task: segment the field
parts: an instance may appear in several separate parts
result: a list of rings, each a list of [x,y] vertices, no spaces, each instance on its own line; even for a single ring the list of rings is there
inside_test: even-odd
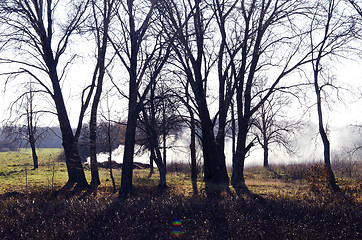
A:
[[[341,193],[332,193],[323,184],[323,176],[315,175],[316,166],[303,165],[275,166],[268,169],[257,167],[246,169],[245,174],[246,184],[251,192],[238,195],[232,189],[217,199],[211,198],[206,195],[201,175],[198,180],[196,195],[190,178],[187,165],[172,163],[167,170],[168,189],[157,189],[158,177],[157,171],[150,179],[148,169],[134,171],[135,194],[126,199],[118,200],[118,194],[113,192],[108,170],[100,169],[101,184],[96,194],[88,194],[84,191],[73,191],[66,194],[54,196],[54,192],[64,185],[67,179],[66,164],[56,160],[61,150],[55,149],[39,149],[39,169],[32,170],[30,150],[24,149],[18,152],[0,153],[0,239],[181,239],[362,239],[362,162],[339,162],[336,166],[336,175],[341,189]],[[118,190],[120,184],[121,170],[113,169]],[[85,165],[86,175],[90,182],[90,168]]]

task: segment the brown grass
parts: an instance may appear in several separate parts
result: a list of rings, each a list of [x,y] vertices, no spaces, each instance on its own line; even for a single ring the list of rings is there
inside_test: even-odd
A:
[[[149,239],[172,239],[176,238],[189,239],[362,239],[361,219],[362,213],[362,184],[358,173],[353,173],[352,177],[336,174],[342,190],[339,194],[323,189],[312,191],[306,177],[309,166],[305,165],[291,166],[274,166],[269,169],[258,167],[246,169],[245,174],[246,184],[252,194],[237,195],[230,186],[230,192],[217,199],[208,197],[205,191],[205,186],[200,177],[197,183],[198,194],[194,195],[189,173],[185,170],[188,166],[176,166],[181,171],[170,170],[167,179],[168,188],[164,189],[157,188],[159,174],[157,172],[149,179],[147,169],[134,171],[134,194],[123,200],[118,199],[118,195],[113,193],[107,169],[100,170],[102,183],[95,195],[85,194],[85,191],[73,191],[54,197],[46,176],[56,170],[54,188],[59,189],[63,180],[58,176],[63,176],[60,170],[65,167],[57,164],[54,170],[45,164],[29,178],[27,190],[25,190],[23,169],[26,163],[20,161],[19,163],[9,162],[10,166],[1,165],[4,176],[0,176],[0,181],[7,182],[10,191],[4,191],[0,196],[0,239]],[[115,170],[117,188],[119,188],[121,170]],[[182,227],[173,225],[175,219],[182,221]],[[86,173],[89,178],[89,169]]]

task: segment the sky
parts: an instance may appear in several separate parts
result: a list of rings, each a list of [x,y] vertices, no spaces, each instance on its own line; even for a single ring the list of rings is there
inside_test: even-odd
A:
[[[351,134],[348,129],[350,125],[355,125],[362,124],[361,90],[362,88],[362,59],[358,59],[354,56],[354,60],[342,59],[339,63],[334,65],[334,72],[339,83],[348,90],[339,92],[344,101],[337,101],[330,105],[330,109],[325,108],[324,119],[330,131],[332,146],[340,146],[349,141],[353,137],[347,138]],[[68,111],[72,126],[76,127],[78,120],[80,101],[80,95],[83,88],[90,79],[93,67],[92,60],[92,52],[88,52],[85,58],[81,59],[77,59],[73,66],[69,71],[63,84],[64,96],[67,103]],[[20,90],[16,83],[11,82],[6,92],[1,91],[0,96],[0,122],[4,123],[9,116],[8,107],[15,99]],[[125,99],[112,98],[111,102],[113,116],[120,116],[124,119],[127,102]],[[311,126],[317,122],[317,117],[315,107],[310,110],[304,117],[306,122],[312,122]],[[43,124],[48,125],[58,125],[57,117],[49,114],[42,119]],[[75,47],[81,53],[87,52],[89,45],[85,40]],[[310,136],[301,137],[306,145],[311,144]],[[310,154],[314,154],[315,151],[306,147],[301,147]],[[289,109],[290,113],[293,114],[298,111],[299,107],[294,106],[295,109]],[[312,128],[309,133],[314,136],[317,131],[317,128]],[[0,85],[4,90],[4,77],[0,81]],[[259,158],[257,150],[253,154]],[[85,122],[89,119],[86,115]],[[128,87],[124,84],[123,88]],[[331,95],[335,95],[334,91]],[[336,96],[331,96],[335,99]]]
[[[333,150],[344,149],[351,145],[351,140],[356,141],[359,137],[350,129],[350,125],[356,125],[361,124],[362,117],[361,96],[360,91],[362,87],[362,61],[350,60],[345,60],[335,67],[336,77],[339,83],[349,91],[342,91],[341,94],[343,101],[336,101],[329,110],[324,111],[324,119],[330,133],[331,143]],[[71,69],[67,75],[67,80],[63,83],[64,94],[67,104],[72,126],[76,127],[78,120],[80,102],[79,97],[82,89],[85,85],[85,81],[90,79],[90,73],[91,65],[82,60],[78,60],[76,65]],[[282,162],[284,161],[295,162],[304,157],[303,161],[308,160],[317,159],[322,154],[320,146],[316,145],[317,141],[313,138],[318,132],[315,106],[312,106],[311,110],[305,115],[303,121],[312,123],[306,133],[299,135],[299,155],[291,156],[286,155],[283,151],[277,150],[271,153],[271,162]],[[9,86],[6,92],[1,91],[1,96],[2,104],[0,104],[1,120],[5,120],[9,113],[7,108],[16,95],[19,90],[10,91],[16,89]],[[184,141],[180,141],[175,145],[185,146],[168,152],[170,161],[176,161],[180,156],[187,161],[188,157],[188,143]],[[127,100],[123,99],[114,98],[110,102],[113,114],[124,117],[127,104]],[[256,148],[251,154],[246,162],[247,166],[257,165],[262,163],[262,151]],[[58,122],[56,116],[48,115],[43,123],[57,126]],[[135,157],[142,162],[147,162],[149,158],[147,155]],[[228,164],[231,165],[231,156],[227,153],[226,155]],[[289,109],[290,113],[295,113],[296,109]],[[122,151],[118,150],[119,156],[121,160]],[[84,121],[87,122],[89,117],[87,115]],[[228,147],[232,144],[226,143]],[[103,101],[103,108],[105,104]]]

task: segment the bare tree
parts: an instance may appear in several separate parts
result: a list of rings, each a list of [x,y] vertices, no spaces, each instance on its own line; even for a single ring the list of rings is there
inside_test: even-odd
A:
[[[252,121],[252,131],[258,143],[262,148],[264,153],[263,156],[263,165],[265,168],[269,167],[269,153],[271,146],[278,146],[283,148],[290,154],[294,153],[291,136],[297,131],[300,125],[300,121],[292,121],[285,112],[285,108],[290,107],[290,99],[286,96],[279,92],[275,92],[260,107],[256,113]]]
[[[156,11],[157,0],[148,1],[140,0],[129,0],[126,2],[120,1],[117,17],[119,28],[114,30],[109,40],[128,73],[129,88],[127,95],[118,87],[119,93],[128,97],[128,107],[126,135],[122,173],[120,195],[126,195],[132,191],[133,159],[134,153],[135,137],[138,115],[141,109],[144,100],[151,86],[151,83],[156,80],[168,57],[170,50],[162,41],[161,35],[156,28],[152,33],[150,33],[152,26],[162,17],[161,15],[155,16]],[[145,75],[148,74],[147,81]]]
[[[113,187],[113,191],[115,194],[116,190],[115,179],[114,179],[112,167],[112,151],[121,144],[124,144],[125,140],[125,124],[117,123],[113,123],[111,116],[112,107],[110,104],[110,92],[109,90],[105,96],[106,107],[105,105],[105,114],[101,114],[104,120],[103,124],[100,124],[100,128],[99,131],[103,137],[100,142],[106,143],[107,147],[103,149],[108,153],[109,172]]]
[[[97,137],[97,115],[98,107],[101,97],[104,79],[106,71],[106,54],[108,43],[108,34],[110,22],[114,11],[115,0],[93,1],[91,2],[93,15],[92,28],[94,28],[94,32],[97,49],[96,58],[97,59],[96,64],[93,75],[93,81],[97,80],[96,88],[91,108],[91,113],[89,125],[90,131],[90,146],[91,178],[91,187],[95,190],[100,183],[98,168],[96,143]]]
[[[252,117],[259,108],[277,89],[282,87],[287,88],[287,84],[280,85],[280,81],[303,65],[311,61],[310,49],[306,43],[307,29],[299,23],[304,19],[309,6],[305,1],[259,1],[255,0],[249,1],[199,1],[186,0],[177,2],[164,1],[163,9],[168,12],[168,21],[164,32],[171,31],[175,32],[182,27],[182,31],[177,31],[177,40],[174,48],[179,66],[185,73],[195,99],[196,107],[202,130],[202,143],[204,158],[204,178],[207,183],[227,184],[229,180],[226,169],[224,152],[226,123],[228,122],[228,113],[236,93],[238,130],[237,144],[233,158],[233,168],[232,183],[237,189],[244,185],[243,169],[246,155],[255,142],[248,140]],[[258,92],[254,91],[255,81],[270,72],[271,77],[264,89]],[[210,89],[217,84],[217,112],[213,117],[210,105],[212,101]],[[211,73],[217,73],[217,79],[213,78]]]
[[[362,5],[361,3],[359,4],[354,0],[348,0],[349,4],[350,3],[360,16],[362,16],[362,12],[361,5]]]
[[[21,146],[21,142],[22,136],[20,135],[16,125],[10,124],[6,123],[8,124],[3,125],[0,132],[0,150],[1,152],[12,151],[16,151]]]
[[[185,79],[188,83],[194,96],[198,117],[199,117],[202,131],[202,143],[204,162],[204,180],[209,186],[214,185],[228,185],[229,179],[226,168],[224,152],[224,138],[225,118],[235,87],[224,88],[228,78],[224,74],[228,72],[229,68],[223,69],[223,55],[226,48],[223,40],[218,51],[222,55],[217,58],[215,52],[215,48],[209,38],[212,39],[210,24],[212,20],[213,9],[209,7],[205,1],[163,1],[162,10],[168,13],[167,22],[164,27],[167,33],[172,36],[175,31],[177,36],[173,46],[179,66],[185,73]],[[208,78],[215,61],[219,61],[219,111],[217,115],[219,116],[219,126],[217,136],[214,132],[216,115],[214,118],[210,112],[207,91],[209,87],[208,82]],[[219,17],[224,21],[230,13],[229,8],[223,12],[224,8],[213,10],[223,15]],[[216,8],[221,6],[214,6]]]
[[[39,131],[38,126],[38,121],[41,116],[41,111],[36,111],[35,106],[36,105],[35,98],[36,91],[33,86],[33,82],[30,80],[26,88],[30,91],[21,96],[24,99],[17,99],[22,101],[20,103],[24,105],[19,107],[24,107],[25,113],[19,112],[17,118],[17,122],[24,117],[26,118],[26,123],[23,127],[19,127],[20,133],[23,137],[29,144],[31,148],[34,169],[38,169],[38,157],[36,151],[36,146],[44,135],[46,134],[48,128],[44,128]]]
[[[27,133],[29,143],[31,147],[32,153],[32,157],[34,166],[34,170],[38,168],[38,157],[36,151],[36,127],[36,123],[34,123],[35,119],[34,112],[33,99],[34,101],[34,93],[32,89],[31,82],[30,83],[29,90],[29,95],[27,99],[28,104],[26,108],[27,122]]]
[[[322,95],[327,93],[327,88],[329,87],[336,90],[338,93],[338,87],[333,83],[333,79],[330,75],[328,68],[324,68],[323,63],[327,56],[335,56],[342,55],[342,51],[345,51],[348,44],[353,38],[354,28],[354,23],[348,16],[344,16],[344,12],[339,8],[343,1],[333,0],[328,1],[316,1],[315,10],[311,23],[311,27],[313,30],[310,35],[311,48],[314,49],[313,54],[314,61],[312,62],[313,72],[313,83],[316,99],[316,103],[318,118],[318,126],[324,149],[324,161],[327,171],[329,184],[332,189],[336,191],[339,189],[334,176],[331,165],[330,143],[324,124],[323,118],[322,103],[324,99]]]
[[[159,79],[153,82],[150,88],[149,96],[146,98],[142,108],[142,113],[139,117],[139,122],[138,127],[142,129],[146,137],[144,147],[145,145],[150,152],[151,171],[150,175],[152,174],[153,162],[155,162],[160,172],[160,186],[166,186],[166,173],[167,143],[167,139],[170,134],[177,138],[178,133],[182,130],[181,124],[181,119],[178,115],[176,109],[179,103],[179,99],[173,95],[173,93],[166,85],[165,81],[163,79]]]
[[[20,138],[19,141],[20,145],[26,146],[29,144],[31,148],[34,169],[38,169],[38,157],[36,151],[36,145],[38,141],[46,131],[45,131],[40,134],[38,132],[38,121],[40,116],[40,112],[35,109],[35,95],[37,91],[34,87],[34,84],[31,79],[28,83],[22,84],[22,88],[28,89],[28,91],[22,93],[15,101],[11,103],[10,108],[10,116],[7,121],[12,123],[10,124],[15,126],[14,127],[12,134],[15,138]],[[26,144],[20,144],[25,140]],[[17,115],[13,118],[12,115]]]
[[[74,55],[69,59],[65,61],[61,61],[69,45],[71,37],[83,22],[88,5],[88,1],[72,1],[64,2],[67,6],[67,15],[63,18],[58,17],[57,11],[64,11],[64,5],[62,6],[59,1],[54,2],[51,0],[46,1],[40,0],[27,1],[17,0],[8,0],[0,6],[0,19],[6,31],[2,36],[7,38],[1,40],[6,42],[12,53],[7,55],[13,57],[1,57],[0,62],[7,64],[18,64],[19,70],[3,73],[13,77],[23,74],[29,75],[34,79],[43,87],[43,91],[50,95],[54,103],[62,134],[63,145],[65,153],[69,179],[65,187],[72,187],[75,183],[79,187],[84,187],[88,186],[78,152],[77,147],[77,142],[82,124],[83,117],[90,100],[90,95],[82,104],[82,109],[80,114],[78,127],[76,133],[73,134],[63,96],[61,86],[61,82],[67,69],[74,57]]]
[[[237,126],[238,130],[236,151],[233,157],[233,165],[232,184],[237,189],[241,189],[245,188],[243,171],[244,167],[245,158],[250,149],[254,146],[254,141],[249,140],[251,124],[253,117],[261,106],[265,103],[276,90],[290,87],[297,83],[290,81],[283,84],[282,79],[294,72],[299,70],[300,67],[311,61],[311,52],[305,40],[308,30],[300,23],[308,19],[306,15],[309,8],[308,2],[302,1],[281,1],[273,0],[261,1],[253,0],[251,1],[242,1],[237,6],[242,16],[238,22],[240,29],[241,53],[232,64],[237,82],[236,98],[237,110]],[[268,80],[263,89],[255,90],[258,79],[262,78],[268,74]]]

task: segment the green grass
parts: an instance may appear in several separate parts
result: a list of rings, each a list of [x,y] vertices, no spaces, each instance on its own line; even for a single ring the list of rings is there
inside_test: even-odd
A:
[[[39,168],[33,171],[33,164],[30,149],[21,149],[20,151],[14,152],[4,152],[0,153],[0,193],[9,192],[25,192],[31,189],[41,188],[40,189],[46,188],[59,187],[65,183],[67,179],[67,173],[65,163],[56,162],[57,157],[60,153],[62,149],[38,149],[37,152],[39,164]]]
[[[39,168],[33,171],[33,164],[31,156],[31,149],[21,149],[20,151],[12,152],[0,152],[0,194],[17,191],[18,192],[24,193],[33,189],[58,189],[66,183],[68,176],[65,162],[56,161],[62,151],[62,149],[38,149],[37,153],[39,161]],[[111,183],[109,175],[109,171],[105,169],[100,169],[100,177],[103,181],[102,182],[103,187],[111,187]],[[116,169],[112,171],[117,182],[120,182],[121,171]],[[91,177],[90,172],[90,166],[84,166],[86,177],[89,182]]]
[[[21,149],[20,151],[12,152],[0,152],[0,195],[9,192],[15,192],[26,193],[36,190],[53,190],[60,189],[66,182],[68,177],[65,163],[56,160],[63,150],[59,149],[38,149],[37,152],[39,160],[39,168],[32,171],[32,161],[30,149]],[[246,184],[252,192],[268,198],[272,198],[276,196],[281,196],[295,199],[305,195],[308,191],[308,184],[306,180],[306,173],[309,165],[291,165],[289,166],[273,166],[268,169],[261,167],[246,168],[245,173]],[[174,193],[190,197],[193,193],[193,189],[189,172],[190,170],[188,165],[176,163],[171,163],[167,175],[167,184]],[[133,182],[136,188],[154,187],[157,186],[159,177],[157,169],[151,178],[148,177],[149,173],[148,169],[134,170],[134,177]],[[355,164],[354,174],[344,175],[342,171],[337,171],[336,175],[343,187],[347,189],[357,187],[362,178],[361,174],[362,164]],[[100,168],[100,174],[101,184],[99,188],[106,192],[111,193],[112,184],[108,169]],[[121,176],[121,169],[113,169],[113,173],[118,190],[120,186]],[[197,184],[198,192],[203,194],[205,185],[200,174]],[[90,166],[84,166],[86,177],[89,183],[91,179],[90,171]],[[358,201],[362,201],[359,190],[355,196]],[[340,165],[339,169],[344,169]]]

